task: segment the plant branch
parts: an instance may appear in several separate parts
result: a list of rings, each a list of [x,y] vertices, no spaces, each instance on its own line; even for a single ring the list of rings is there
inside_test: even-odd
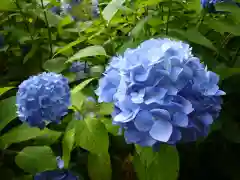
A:
[[[41,0],[42,9],[44,10],[44,16],[46,23],[48,31],[49,44],[50,48],[50,59],[52,57],[53,53],[52,42],[51,31],[49,26],[49,22],[48,21],[47,16],[43,2],[43,0]]]

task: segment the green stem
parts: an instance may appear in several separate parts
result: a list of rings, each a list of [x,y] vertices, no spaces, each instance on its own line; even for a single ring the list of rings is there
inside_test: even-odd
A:
[[[15,3],[20,12],[20,13],[23,18],[23,22],[27,30],[30,35],[32,42],[34,39],[32,35],[31,32],[27,23],[27,19],[22,10],[18,1],[19,0],[16,0]]]
[[[230,67],[233,67],[235,65],[237,58],[238,53],[239,55],[240,47],[238,47],[233,57],[231,62],[230,63]]]
[[[165,34],[168,35],[169,24],[169,20],[171,15],[171,5],[168,9],[168,13],[166,26],[166,30]]]
[[[46,12],[44,7],[43,0],[41,0],[42,9],[44,10],[44,16],[48,30],[49,45],[50,47],[50,58],[51,58],[53,54],[52,41],[51,32],[48,21]]]

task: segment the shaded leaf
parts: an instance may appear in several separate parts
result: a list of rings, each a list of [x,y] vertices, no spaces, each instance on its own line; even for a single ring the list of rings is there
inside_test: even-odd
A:
[[[53,153],[50,147],[46,146],[30,146],[25,148],[20,152],[18,154],[15,158],[15,161],[18,166],[26,172],[33,173],[31,174],[35,174],[38,172],[42,172],[48,170],[52,170],[57,168],[56,158]]]
[[[91,179],[92,180],[111,180],[111,175],[112,171],[111,170],[111,166],[110,157],[108,153],[98,154],[89,153],[88,158],[88,173]]]
[[[178,152],[177,151],[175,147],[161,144],[159,152],[153,152],[153,151],[150,147],[146,148],[142,148],[138,146],[137,147],[137,152],[134,157],[133,163],[138,176],[139,180],[176,180],[178,176],[179,164]]]
[[[17,97],[13,96],[12,97],[5,99],[0,102],[0,130],[1,130],[9,123],[14,119],[17,117],[16,110],[17,112],[16,102],[16,98]]]

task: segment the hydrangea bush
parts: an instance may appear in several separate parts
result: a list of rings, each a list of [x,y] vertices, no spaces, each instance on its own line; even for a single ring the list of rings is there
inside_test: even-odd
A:
[[[240,98],[239,63],[240,56],[239,47],[239,2],[234,0],[224,1],[206,1],[202,0],[192,1],[158,1],[138,0],[112,1],[98,0],[55,0],[47,1],[43,0],[33,1],[24,0],[8,1],[2,0],[0,4],[0,117],[0,170],[2,179],[38,180],[148,180],[239,179],[240,160],[238,151],[240,132],[238,107]]]

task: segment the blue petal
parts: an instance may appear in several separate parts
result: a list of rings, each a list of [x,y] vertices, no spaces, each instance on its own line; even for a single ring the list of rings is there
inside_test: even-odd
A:
[[[114,117],[114,121],[116,122],[120,122],[124,123],[132,121],[136,116],[138,112],[138,110],[132,112],[126,111],[120,112],[119,114]]]
[[[205,114],[200,116],[199,118],[201,122],[205,125],[209,125],[213,123],[213,119],[211,115],[208,113]]]
[[[187,127],[188,125],[188,116],[185,114],[181,112],[177,112],[173,114],[172,120],[173,124],[174,124],[180,127]]]
[[[140,111],[137,115],[134,120],[134,123],[136,127],[139,131],[143,131],[145,132],[150,130],[153,124],[153,118],[151,114],[152,113],[150,113],[147,111],[141,110],[143,111]]]
[[[160,119],[170,121],[171,118],[169,112],[167,110],[163,109],[153,109],[149,112],[151,112],[155,119]]]
[[[172,133],[173,129],[173,128],[170,122],[169,121],[161,120],[156,120],[154,123],[154,124],[149,132],[150,136],[154,139],[162,142],[167,142],[169,139]]]
[[[132,143],[136,143],[142,139],[142,136],[144,136],[144,133],[142,133],[134,129],[126,129],[124,133],[124,135],[125,139],[128,144]]]
[[[172,81],[176,81],[178,77],[183,70],[184,69],[179,67],[176,67],[172,68],[172,70],[170,76],[170,77]]]

